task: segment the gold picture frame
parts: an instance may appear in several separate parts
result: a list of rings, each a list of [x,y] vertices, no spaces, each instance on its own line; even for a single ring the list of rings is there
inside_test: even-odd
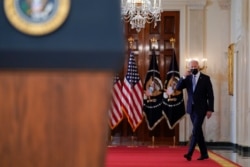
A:
[[[228,48],[228,89],[229,95],[233,96],[233,90],[234,84],[233,86],[234,70],[234,45],[235,47],[234,43],[233,43],[229,45]]]

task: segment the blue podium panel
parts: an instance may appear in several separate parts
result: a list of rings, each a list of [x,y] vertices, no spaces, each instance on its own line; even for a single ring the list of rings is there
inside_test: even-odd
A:
[[[92,69],[105,69],[112,70],[121,68],[123,66],[124,54],[124,42],[123,25],[120,14],[120,2],[116,0],[107,1],[99,0],[92,1],[80,0],[70,0],[70,9],[67,17],[61,26],[54,31],[45,35],[36,36],[23,33],[11,24],[6,15],[4,7],[4,0],[0,4],[0,16],[5,16],[0,18],[0,68],[69,68]]]

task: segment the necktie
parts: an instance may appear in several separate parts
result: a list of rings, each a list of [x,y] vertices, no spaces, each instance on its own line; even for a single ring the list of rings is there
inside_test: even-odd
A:
[[[194,74],[193,76],[192,82],[193,86],[193,92],[195,90],[196,82],[196,76]]]

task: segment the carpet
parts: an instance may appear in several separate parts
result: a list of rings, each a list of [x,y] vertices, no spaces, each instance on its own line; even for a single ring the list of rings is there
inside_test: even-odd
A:
[[[221,156],[210,151],[209,152],[209,157],[211,158],[205,160],[199,161],[197,159],[200,155],[200,154],[197,148],[194,153],[191,161],[187,161],[183,156],[187,151],[188,147],[169,147],[165,146],[157,147],[148,147],[144,146],[136,147],[118,146],[116,147],[108,147],[107,150],[106,163],[105,161],[106,167],[241,167],[241,166],[224,158]]]

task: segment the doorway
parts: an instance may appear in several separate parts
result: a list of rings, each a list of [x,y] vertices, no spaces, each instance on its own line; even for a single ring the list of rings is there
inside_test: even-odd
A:
[[[157,25],[155,28],[153,23],[144,25],[146,26],[138,33],[135,29],[131,29],[130,24],[126,22],[124,26],[125,34],[125,39],[127,39],[126,52],[126,56],[125,60],[124,67],[120,74],[120,78],[123,79],[126,74],[129,55],[129,48],[130,44],[128,40],[129,38],[133,38],[132,48],[132,52],[134,53],[140,77],[143,83],[147,72],[149,67],[152,50],[152,45],[151,39],[156,39],[157,45],[155,52],[157,56],[159,70],[161,77],[162,83],[164,83],[171,61],[173,54],[173,48],[174,48],[178,65],[179,63],[179,49],[180,15],[180,11],[166,11],[161,13],[161,21],[157,23]],[[135,131],[133,132],[125,115],[123,121],[115,128],[110,132],[113,139],[115,138],[118,139],[121,144],[126,144],[137,142],[141,145],[150,145],[153,139],[154,144],[165,145],[173,145],[178,144],[179,138],[179,124],[173,129],[169,128],[165,119],[162,120],[151,132],[148,128],[145,119]],[[151,137],[154,136],[154,139]]]

